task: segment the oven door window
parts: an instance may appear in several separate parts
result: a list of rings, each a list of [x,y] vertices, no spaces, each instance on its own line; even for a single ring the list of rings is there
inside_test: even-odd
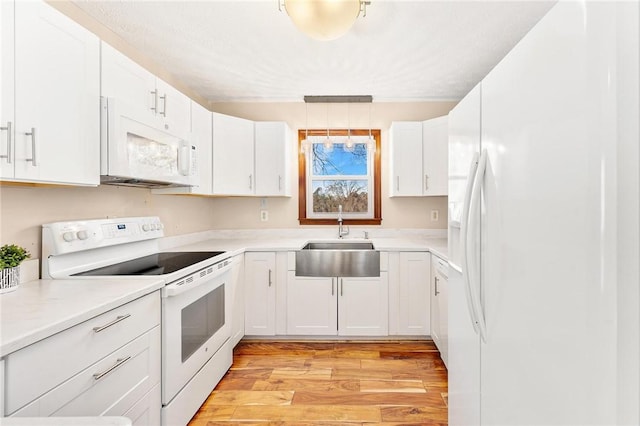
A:
[[[183,308],[181,312],[181,357],[183,363],[218,331],[225,323],[225,308],[224,303],[225,301],[224,284],[194,302]]]

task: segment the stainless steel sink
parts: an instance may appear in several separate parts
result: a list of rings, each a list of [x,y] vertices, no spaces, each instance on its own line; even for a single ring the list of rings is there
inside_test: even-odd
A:
[[[318,242],[310,242],[296,252],[296,276],[325,277],[380,277],[380,252],[375,250],[372,242],[348,241],[320,241]]]

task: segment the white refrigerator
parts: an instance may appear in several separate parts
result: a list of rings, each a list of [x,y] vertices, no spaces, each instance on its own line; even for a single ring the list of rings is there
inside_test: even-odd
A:
[[[575,2],[559,2],[449,114],[449,425],[595,425],[640,424],[639,241],[639,138],[638,2]]]

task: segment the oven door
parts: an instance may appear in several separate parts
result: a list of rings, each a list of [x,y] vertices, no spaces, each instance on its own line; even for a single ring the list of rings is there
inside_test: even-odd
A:
[[[231,259],[222,264],[214,265],[183,279],[167,285],[162,292],[162,405],[168,404],[174,397],[203,366],[230,336]]]

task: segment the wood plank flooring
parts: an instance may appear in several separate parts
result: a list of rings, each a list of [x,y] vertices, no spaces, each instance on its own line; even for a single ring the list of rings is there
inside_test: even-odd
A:
[[[234,352],[234,364],[190,422],[189,426],[256,425],[300,426],[313,425],[331,426],[342,425],[447,425],[447,372],[433,341],[365,342],[299,342],[285,341],[271,342],[255,341],[240,341]]]

